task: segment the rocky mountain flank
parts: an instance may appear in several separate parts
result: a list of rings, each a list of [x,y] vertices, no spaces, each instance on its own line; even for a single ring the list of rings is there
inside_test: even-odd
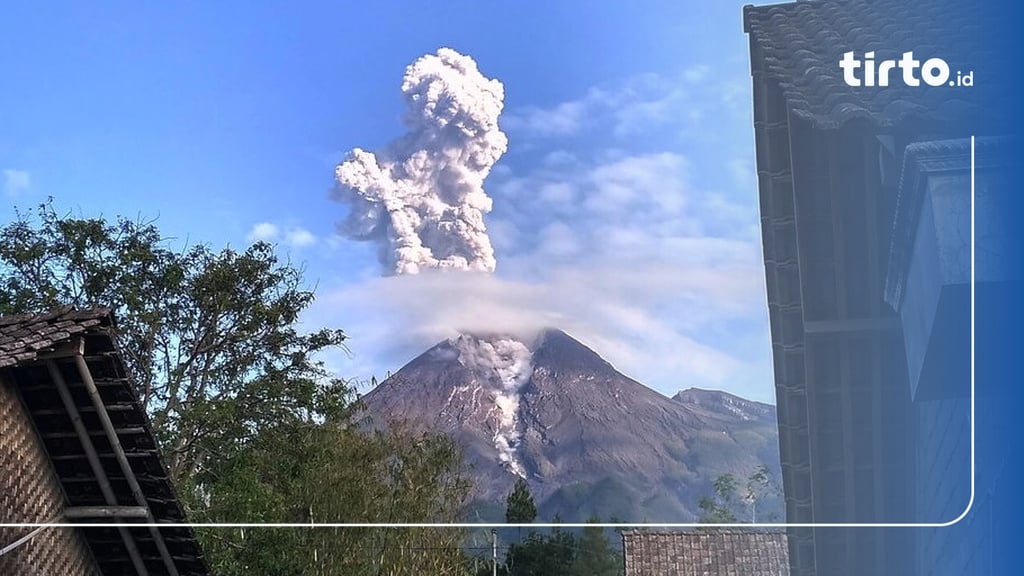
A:
[[[558,515],[566,521],[585,519],[592,515],[629,521],[694,521],[699,515],[697,500],[711,493],[711,483],[720,473],[748,474],[762,463],[778,474],[779,462],[775,407],[713,390],[687,389],[671,399],[624,375],[590,349],[560,330],[548,329],[529,342],[500,335],[465,335],[437,343],[363,397],[369,419],[377,427],[399,422],[413,429],[446,433],[462,447],[473,476],[478,518],[500,521],[505,498],[517,475],[527,479],[543,520]]]

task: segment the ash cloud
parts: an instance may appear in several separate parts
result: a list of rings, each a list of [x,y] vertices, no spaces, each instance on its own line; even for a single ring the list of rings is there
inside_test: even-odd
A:
[[[439,341],[465,334],[500,334],[531,345],[544,327],[559,327],[581,340],[626,374],[671,396],[684,385],[728,389],[746,397],[770,401],[772,391],[764,386],[765,345],[763,309],[763,274],[754,263],[735,263],[721,268],[706,260],[673,264],[651,259],[632,262],[631,274],[624,274],[619,262],[598,266],[552,268],[542,278],[513,280],[486,273],[449,273],[433,270],[414,276],[395,276],[375,279],[320,294],[308,315],[320,322],[343,323],[354,344],[355,356],[344,360],[345,372],[366,378],[383,373],[382,366],[395,370]],[[726,261],[733,248],[708,246],[702,252],[707,260]]]
[[[501,464],[520,477],[526,477],[525,470],[518,458],[518,449],[521,437],[519,412],[522,388],[530,379],[532,372],[532,352],[524,343],[512,338],[479,339],[471,336],[461,336],[452,342],[459,354],[459,362],[476,373],[488,374],[493,390],[494,435],[493,440]]]
[[[338,225],[342,233],[350,238],[378,243],[384,272],[392,275],[415,274],[425,269],[442,268],[493,272],[497,264],[483,218],[492,208],[492,201],[483,188],[484,179],[507,148],[508,140],[497,124],[502,111],[504,92],[501,82],[482,76],[473,59],[446,47],[415,60],[406,70],[401,89],[407,106],[404,122],[409,132],[376,153],[355,148],[336,169],[332,198],[349,206],[349,217]]]

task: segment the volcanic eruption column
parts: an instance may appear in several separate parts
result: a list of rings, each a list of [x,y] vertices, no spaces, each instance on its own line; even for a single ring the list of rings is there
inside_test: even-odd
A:
[[[388,274],[414,274],[426,268],[448,268],[494,272],[496,261],[482,216],[492,209],[492,200],[483,190],[484,179],[507,148],[507,138],[498,125],[504,94],[501,82],[483,77],[472,58],[443,47],[436,54],[423,56],[407,68],[401,88],[408,108],[403,120],[409,132],[374,154],[356,147],[336,169],[337,184],[331,197],[350,206],[349,218],[339,226],[349,238],[380,243],[381,260]]]
[[[401,88],[408,108],[403,120],[409,132],[375,153],[356,148],[336,168],[336,183],[332,198],[349,206],[348,219],[338,225],[341,232],[351,239],[377,242],[386,275],[416,274],[430,268],[493,272],[497,264],[482,216],[492,209],[492,201],[482,188],[486,177],[509,143],[497,124],[505,96],[501,82],[483,77],[473,59],[445,47],[422,57],[407,68]],[[516,454],[520,437],[518,417],[521,386],[531,377],[530,350],[518,340],[502,339],[493,343],[478,341],[472,346],[459,346],[461,363],[494,372],[490,382],[496,411],[494,441],[500,463],[519,476],[526,476]]]

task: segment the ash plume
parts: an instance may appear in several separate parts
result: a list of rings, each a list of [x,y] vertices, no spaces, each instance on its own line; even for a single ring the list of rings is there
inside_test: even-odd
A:
[[[522,387],[529,381],[532,371],[532,352],[523,342],[509,338],[479,339],[472,337],[462,336],[452,342],[458,351],[460,363],[477,373],[488,374],[494,397],[493,418],[494,432],[493,441],[498,454],[499,462],[520,477],[526,477],[525,471],[518,457],[518,448],[521,437],[519,412]]]
[[[473,59],[446,47],[415,60],[406,70],[401,88],[408,108],[403,120],[409,132],[376,153],[356,148],[336,168],[333,199],[349,205],[349,217],[338,226],[347,237],[379,243],[381,261],[388,274],[415,274],[425,269],[446,268],[492,272],[497,264],[482,216],[492,209],[492,200],[483,189],[483,182],[498,159],[507,150],[507,138],[498,125],[504,94],[501,82],[481,75]]]

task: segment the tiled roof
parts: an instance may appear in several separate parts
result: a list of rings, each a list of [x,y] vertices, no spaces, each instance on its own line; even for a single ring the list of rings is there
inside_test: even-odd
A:
[[[0,375],[17,389],[36,433],[45,448],[69,508],[108,506],[140,506],[141,497],[154,523],[185,523],[186,517],[172,485],[135,387],[128,377],[114,339],[112,313],[107,309],[76,310],[64,308],[46,314],[24,314],[0,317]],[[127,533],[151,576],[174,574],[181,576],[205,576],[209,571],[191,527],[163,527],[158,529],[128,528]],[[107,527],[82,527],[83,534],[103,574],[136,574],[124,538],[118,529]],[[116,451],[85,382],[86,375],[91,379],[140,491],[138,496],[119,464]],[[106,480],[99,478],[75,426],[80,425],[90,439]],[[77,424],[64,401],[52,367],[59,376],[78,415]],[[117,502],[110,503],[104,494],[108,488]],[[78,368],[79,354],[85,365],[85,374]],[[133,523],[140,519],[118,520]],[[166,565],[173,562],[174,572]]]
[[[0,317],[0,368],[35,359],[40,352],[69,339],[73,335],[82,333],[91,327],[110,324],[110,311],[106,309],[95,309],[76,311],[69,308],[62,308],[49,313],[39,314],[20,314]]]
[[[684,532],[627,531],[623,533],[626,576],[789,576],[787,538],[785,533],[777,531],[727,530],[710,529]]]
[[[1003,52],[986,43],[986,35],[993,25],[990,14],[976,3],[947,0],[921,0],[913,2],[858,0],[824,0],[744,7],[744,29],[751,37],[753,71],[762,72],[777,80],[785,96],[790,112],[809,121],[819,129],[838,128],[852,119],[863,118],[877,126],[886,127],[897,125],[912,117],[976,123],[992,120],[985,115],[1000,112],[980,100],[995,95],[995,80],[1014,68],[1003,68]],[[857,59],[863,59],[865,52],[874,51],[876,64],[886,59],[898,59],[903,52],[912,51],[918,61],[938,56],[948,62],[952,79],[956,78],[957,70],[973,70],[974,87],[908,87],[903,85],[900,68],[893,69],[889,87],[850,87],[844,81],[839,63],[846,51],[854,51]]]

